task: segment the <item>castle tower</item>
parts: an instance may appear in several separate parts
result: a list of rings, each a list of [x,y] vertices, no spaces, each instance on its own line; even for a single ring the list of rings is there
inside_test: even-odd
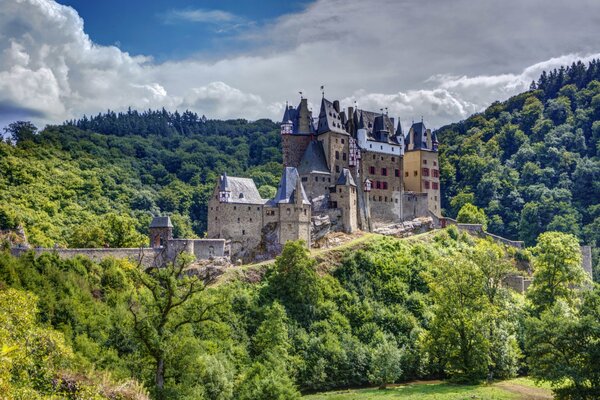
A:
[[[286,103],[286,107],[280,127],[283,162],[284,166],[293,167],[298,167],[304,153],[315,132],[312,120],[312,115],[308,107],[307,99],[302,98],[297,108],[294,108]]]
[[[441,216],[441,205],[438,151],[438,141],[436,133],[426,128],[422,121],[412,125],[409,131],[407,138],[405,151],[403,159],[404,165],[404,186],[405,190],[419,193],[427,193],[429,210],[438,216]]]
[[[173,226],[171,222],[170,217],[166,216],[162,217],[154,217],[149,227],[150,247],[157,248],[166,246],[167,242],[168,241],[173,239]]]
[[[335,193],[331,193],[331,200],[333,204],[342,210],[342,219],[345,233],[351,233],[358,229],[357,212],[357,187],[355,182],[349,169],[344,168],[337,179],[335,186]]]
[[[309,201],[296,168],[290,167],[286,167],[283,172],[275,198],[269,201],[269,205],[278,207],[279,223],[279,243],[283,245],[288,241],[302,239],[309,247],[310,245],[311,202]]]

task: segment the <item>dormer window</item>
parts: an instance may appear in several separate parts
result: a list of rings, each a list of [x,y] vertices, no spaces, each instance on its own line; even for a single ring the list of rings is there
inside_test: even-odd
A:
[[[244,194],[242,193],[240,193],[239,196],[240,199],[244,198]]]

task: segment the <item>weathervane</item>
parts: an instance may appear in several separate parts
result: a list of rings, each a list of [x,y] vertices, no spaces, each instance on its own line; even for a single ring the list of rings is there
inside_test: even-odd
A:
[[[321,85],[320,89],[322,92],[322,96],[324,99],[324,89],[325,85]]]
[[[301,91],[297,92],[300,94],[301,99],[303,99],[303,92]]]

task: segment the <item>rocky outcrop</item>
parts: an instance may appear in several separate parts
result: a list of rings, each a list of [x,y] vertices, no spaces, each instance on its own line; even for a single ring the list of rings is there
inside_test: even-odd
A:
[[[397,237],[405,237],[429,231],[435,228],[433,219],[430,217],[421,217],[410,221],[405,221],[388,225],[378,227],[374,229],[374,232],[385,235]]]

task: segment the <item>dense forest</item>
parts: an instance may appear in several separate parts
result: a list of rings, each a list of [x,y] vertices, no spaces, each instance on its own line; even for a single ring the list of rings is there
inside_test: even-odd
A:
[[[545,232],[531,250],[516,250],[471,237],[452,227],[417,240],[378,237],[361,246],[318,260],[310,256],[301,242],[288,242],[281,256],[265,270],[262,281],[251,283],[237,277],[206,285],[201,276],[185,274],[186,260],[144,273],[127,261],[106,260],[97,265],[84,258],[62,260],[52,254],[14,258],[7,253],[0,255],[0,340],[5,344],[0,355],[0,387],[15,398],[48,398],[53,395],[78,400],[93,392],[97,399],[144,399],[146,389],[156,399],[209,399],[213,400],[296,399],[304,392],[342,387],[386,384],[414,379],[443,378],[460,384],[507,378],[523,373],[552,382],[561,398],[593,399],[600,395],[600,375],[596,358],[600,351],[600,289],[585,290],[587,277],[580,266],[579,244],[573,235]],[[530,262],[535,270],[535,282],[525,297],[500,285],[505,276]],[[111,371],[100,385],[87,376],[101,375],[102,371]]]
[[[112,112],[55,126],[49,126],[37,134],[35,126],[26,122],[13,123],[7,129],[7,142],[0,142],[0,229],[8,229],[23,225],[30,244],[46,246],[90,247],[107,245],[112,247],[135,246],[143,243],[151,215],[168,213],[175,223],[177,237],[195,237],[203,234],[206,228],[207,201],[221,172],[252,177],[264,197],[273,196],[278,183],[281,169],[278,126],[267,120],[249,122],[244,120],[218,121],[207,120],[189,112],[171,114],[164,111],[131,112],[116,114]]]
[[[583,242],[595,246],[595,257],[597,266],[600,243],[600,60],[595,60],[586,65],[580,62],[541,75],[538,81],[531,84],[531,90],[513,97],[506,101],[494,103],[482,113],[474,115],[464,121],[439,128],[442,190],[442,205],[447,216],[455,216],[464,204],[469,203],[483,209],[487,217],[488,231],[510,238],[523,240],[530,246],[543,231],[552,230],[573,233]]]

